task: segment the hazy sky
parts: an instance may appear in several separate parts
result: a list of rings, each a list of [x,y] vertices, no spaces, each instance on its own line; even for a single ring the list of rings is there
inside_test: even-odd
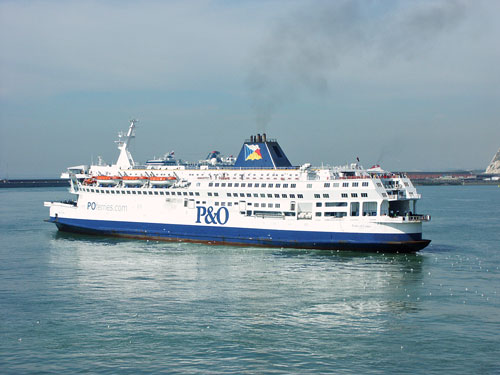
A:
[[[118,131],[127,129],[129,119],[138,118],[140,122],[132,152],[138,162],[174,150],[179,158],[199,160],[215,148],[227,155],[237,154],[244,139],[262,130],[279,141],[293,164],[345,164],[359,157],[366,168],[377,163],[390,170],[432,170],[485,168],[500,145],[500,1],[409,0],[297,1],[285,0],[249,1],[0,1],[0,178],[55,177],[68,166],[86,163],[100,155],[108,162],[115,162],[118,153],[114,143]]]

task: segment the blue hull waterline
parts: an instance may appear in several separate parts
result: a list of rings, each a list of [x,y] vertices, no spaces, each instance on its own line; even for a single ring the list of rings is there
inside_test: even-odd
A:
[[[353,233],[331,232],[306,232],[279,230],[267,230],[246,228],[214,227],[187,225],[163,224],[136,222],[66,219],[51,217],[49,221],[54,223],[60,231],[85,234],[168,241],[177,241],[225,245],[231,245],[298,248],[309,249],[400,252],[416,252],[427,246],[431,240],[423,240],[421,233],[403,234]]]

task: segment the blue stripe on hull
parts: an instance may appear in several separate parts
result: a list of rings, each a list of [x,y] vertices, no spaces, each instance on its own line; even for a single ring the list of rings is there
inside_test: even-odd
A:
[[[219,226],[204,226],[112,221],[55,218],[51,217],[50,221],[55,223],[59,230],[80,233],[166,240],[181,240],[206,243],[211,242],[225,244],[304,248],[332,249],[398,251],[407,252],[417,251],[427,246],[430,241],[422,239],[421,233],[403,234],[357,233],[327,232],[314,232],[283,230],[275,230],[244,228],[235,228]]]

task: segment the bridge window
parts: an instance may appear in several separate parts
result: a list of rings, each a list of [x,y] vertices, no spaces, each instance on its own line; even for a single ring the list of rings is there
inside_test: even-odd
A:
[[[361,197],[366,197],[369,195],[366,193],[361,193]]]
[[[323,198],[329,198],[329,194],[323,194]]]
[[[347,207],[347,202],[326,202],[325,205],[325,207]]]
[[[320,194],[314,194],[314,198],[319,199],[320,198]]]
[[[362,182],[362,186],[366,187],[370,184],[368,182]]]
[[[349,187],[349,183],[347,182],[345,182],[341,185],[344,187]]]
[[[364,202],[363,205],[363,216],[376,216],[377,214],[377,202]]]
[[[359,202],[351,202],[351,216],[359,216]]]
[[[352,185],[352,187],[358,187],[358,182],[353,182]]]
[[[348,194],[346,193],[342,193],[341,196],[343,198],[348,198]]]
[[[357,198],[358,194],[356,193],[351,193],[351,197]]]
[[[341,218],[347,216],[347,213],[345,212],[326,212],[325,211],[324,216],[328,217],[332,217]]]

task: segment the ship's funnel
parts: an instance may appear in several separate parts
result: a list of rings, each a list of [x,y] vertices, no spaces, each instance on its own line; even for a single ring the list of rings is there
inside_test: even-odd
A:
[[[293,167],[276,140],[269,140],[268,142],[266,134],[258,134],[255,136],[251,136],[249,140],[245,141],[236,161],[233,167],[240,168],[284,168]]]

